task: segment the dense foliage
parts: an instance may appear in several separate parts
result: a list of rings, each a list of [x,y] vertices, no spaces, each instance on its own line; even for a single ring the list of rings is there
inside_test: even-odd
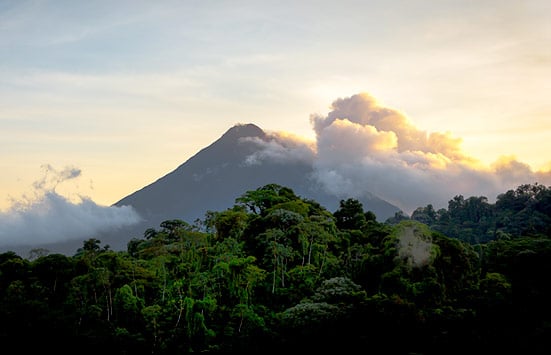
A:
[[[28,260],[12,252],[0,254],[0,338],[4,344],[15,344],[20,351],[36,348],[74,351],[73,343],[80,349],[125,354],[170,354],[205,351],[215,352],[308,351],[351,351],[357,349],[370,353],[427,354],[461,353],[472,349],[546,354],[551,344],[551,315],[549,283],[551,272],[551,190],[540,185],[527,185],[500,195],[493,206],[482,197],[454,197],[447,210],[434,211],[431,205],[416,210],[411,217],[400,215],[382,224],[355,199],[342,200],[339,209],[332,213],[316,202],[299,197],[289,188],[273,184],[243,193],[230,210],[206,212],[204,220],[191,225],[181,220],[168,220],[129,242],[126,251],[113,251],[92,237],[72,256],[37,251]]]
[[[514,190],[510,190],[497,196],[496,202],[492,205],[485,196],[472,196],[468,198],[458,195],[448,202],[448,208],[435,211],[431,204],[416,209],[412,214],[411,218],[426,224],[435,230],[441,232],[450,237],[454,237],[473,244],[484,243],[498,239],[508,239],[521,236],[544,237],[551,235],[551,188],[536,183],[520,185]],[[393,222],[399,220],[397,215],[388,222]]]

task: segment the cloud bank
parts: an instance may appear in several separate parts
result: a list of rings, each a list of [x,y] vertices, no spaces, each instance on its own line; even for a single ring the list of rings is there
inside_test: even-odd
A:
[[[250,159],[258,163],[263,158],[271,157],[310,160],[314,167],[314,178],[329,192],[342,198],[373,194],[397,206],[409,214],[416,208],[431,204],[436,208],[446,208],[448,203],[455,195],[474,196],[486,196],[491,202],[498,194],[523,184],[534,183],[551,184],[551,171],[532,171],[528,165],[518,161],[513,157],[502,157],[490,166],[483,166],[476,158],[466,155],[461,148],[462,138],[453,137],[450,132],[429,132],[417,129],[403,112],[382,105],[368,93],[361,93],[350,97],[337,99],[332,103],[330,112],[326,115],[312,114],[310,120],[316,136],[314,144],[298,143],[293,136],[278,135],[268,142],[262,144],[262,150]],[[311,154],[305,154],[305,148],[310,149]]]
[[[47,164],[43,166],[45,172],[44,177],[33,183],[34,193],[32,197],[24,197],[19,200],[14,200],[8,210],[0,212],[0,247],[7,247],[25,245],[47,244],[72,240],[91,238],[97,233],[137,223],[140,219],[139,215],[129,206],[116,207],[100,206],[87,197],[79,196],[74,201],[56,192],[56,187],[65,181],[75,179],[81,176],[81,170],[74,167],[67,167],[59,171]]]

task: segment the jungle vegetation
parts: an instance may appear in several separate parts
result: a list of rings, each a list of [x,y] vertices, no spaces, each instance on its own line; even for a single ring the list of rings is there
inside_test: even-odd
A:
[[[242,194],[231,209],[205,212],[205,218],[192,224],[182,220],[167,220],[129,241],[125,251],[114,251],[94,238],[86,240],[73,256],[49,253],[45,250],[36,250],[26,259],[13,252],[0,253],[0,342],[15,345],[21,351],[35,349],[107,351],[122,354],[172,354],[193,352],[358,351],[376,354],[449,354],[470,351],[520,351],[527,354],[547,354],[551,344],[550,276],[551,272],[551,189],[538,184],[524,185],[499,195],[494,204],[483,197],[454,196],[447,209],[436,210],[430,205],[416,209],[410,217],[400,213],[384,222],[378,222],[375,215],[355,199],[340,200],[340,207],[332,213],[315,201],[302,198],[285,186],[270,184]]]

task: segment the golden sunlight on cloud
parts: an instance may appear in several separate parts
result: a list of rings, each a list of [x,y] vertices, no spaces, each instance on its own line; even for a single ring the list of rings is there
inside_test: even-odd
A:
[[[363,127],[370,126],[381,132],[392,132],[397,138],[397,152],[412,151],[417,151],[429,153],[439,153],[454,159],[466,159],[460,149],[461,139],[452,137],[450,133],[430,133],[417,129],[404,114],[397,110],[380,105],[375,98],[365,92],[346,98],[341,98],[333,102],[331,111],[327,117],[313,115],[309,118],[318,136],[328,127],[332,125],[338,120],[346,119],[350,122]]]
[[[343,154],[348,154],[354,151],[354,157],[361,158],[369,154],[384,154],[397,147],[397,138],[394,132],[388,131],[379,131],[376,127],[368,125],[363,126],[354,123],[347,119],[339,119],[335,120],[332,124],[324,129],[324,134],[318,136],[318,154],[332,155],[336,160],[341,159]],[[320,147],[323,151],[319,151]]]
[[[512,183],[519,181],[537,181],[544,184],[551,184],[551,172],[542,170],[534,172],[529,165],[517,160],[515,156],[502,156],[491,165],[491,169],[504,181]]]
[[[316,135],[314,143],[293,135],[279,132],[267,134],[266,139],[252,138],[259,146],[259,150],[247,158],[247,164],[260,164],[267,159],[280,162],[303,161],[312,164],[312,179],[323,187],[328,192],[341,198],[366,194],[373,194],[397,206],[407,213],[411,213],[415,208],[431,204],[436,208],[444,208],[455,195],[474,196],[483,196],[492,201],[499,194],[523,184],[551,182],[551,172],[534,172],[527,164],[517,161],[515,157],[503,157],[490,166],[485,166],[476,159],[465,154],[461,148],[462,139],[454,137],[449,133],[427,132],[417,129],[402,112],[381,105],[370,95],[363,93],[334,101],[330,112],[325,116],[317,114],[309,116]]]
[[[332,106],[332,110],[326,118],[315,114],[310,118],[316,132],[318,140],[318,150],[327,140],[344,145],[343,149],[354,143],[357,154],[375,154],[383,150],[394,150],[396,154],[402,154],[405,162],[416,161],[408,165],[418,165],[422,161],[424,165],[444,168],[451,162],[467,164],[476,164],[476,160],[465,155],[461,150],[461,139],[452,137],[449,132],[444,133],[436,132],[429,133],[418,129],[412,124],[404,114],[397,110],[382,106],[373,97],[366,93],[362,93],[348,98],[335,100]]]
[[[346,98],[340,98],[334,101],[327,116],[317,115],[310,116],[317,140],[317,153],[315,163],[315,176],[330,192],[351,195],[362,191],[376,194],[409,212],[413,209],[430,203],[444,208],[455,193],[469,196],[481,194],[491,199],[500,193],[524,183],[549,182],[549,173],[533,172],[528,165],[511,158],[503,158],[491,166],[484,166],[479,160],[464,153],[461,148],[462,138],[453,137],[449,132],[427,132],[416,128],[402,112],[382,105],[368,93],[362,93]]]

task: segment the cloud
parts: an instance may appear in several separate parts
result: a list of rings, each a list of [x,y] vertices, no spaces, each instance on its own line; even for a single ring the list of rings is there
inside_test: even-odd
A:
[[[461,148],[462,140],[448,132],[429,132],[417,129],[403,112],[382,105],[373,97],[366,92],[335,100],[328,115],[313,114],[309,117],[317,139],[313,145],[290,145],[277,139],[259,143],[263,148],[260,152],[250,157],[250,163],[259,162],[263,159],[272,158],[281,160],[301,157],[311,159],[314,167],[314,178],[330,193],[342,198],[373,194],[395,205],[409,214],[416,208],[431,204],[436,208],[447,208],[448,201],[456,195],[487,197],[490,201],[498,195],[521,184],[538,182],[545,184],[551,183],[551,172],[535,172],[527,165],[511,157],[503,157],[490,166],[484,166],[476,159],[465,154]]]
[[[57,193],[55,189],[59,184],[67,180],[78,178],[81,174],[81,170],[74,167],[67,167],[59,171],[48,164],[43,166],[45,172],[44,177],[33,184],[34,192],[33,197],[23,197],[18,200],[14,200],[8,210],[0,212],[0,246],[5,247],[28,245],[47,244],[71,240],[76,240],[94,237],[97,233],[138,223],[140,219],[139,215],[129,206],[116,207],[112,206],[100,206],[87,197],[79,196],[75,202]]]
[[[293,134],[282,132],[267,132],[265,140],[258,137],[246,137],[241,139],[252,142],[258,145],[259,149],[255,152],[247,157],[245,161],[245,165],[257,165],[266,160],[274,161],[279,163],[308,162],[313,163],[315,147],[313,142],[303,139]]]
[[[36,190],[41,191],[50,189],[55,191],[55,188],[61,183],[65,181],[75,179],[81,176],[82,172],[80,169],[72,166],[66,166],[63,170],[59,171],[57,170],[49,164],[45,164],[40,167],[44,170],[44,175],[41,179],[34,182],[33,186]]]
[[[551,183],[550,172],[533,172],[528,165],[517,161],[512,157],[501,158],[492,166],[484,167],[474,158],[463,153],[461,149],[461,139],[453,136],[448,132],[428,132],[417,129],[404,114],[394,109],[382,106],[370,94],[362,93],[346,98],[341,98],[334,101],[328,116],[312,115],[310,119],[317,137],[316,178],[330,191],[336,194],[353,196],[370,192],[402,208],[405,212],[410,213],[417,207],[432,204],[439,207],[447,207],[447,202],[457,194],[469,196],[482,195],[492,199],[498,194],[521,184],[534,182]]]
[[[380,105],[372,96],[366,93],[362,93],[346,98],[340,98],[333,102],[331,111],[327,116],[311,115],[310,119],[319,141],[333,125],[342,126],[341,121],[346,120],[358,127],[357,130],[367,132],[371,135],[375,133],[388,135],[393,134],[396,138],[396,144],[391,146],[379,147],[374,152],[388,151],[392,150],[398,153],[411,152],[421,152],[427,154],[437,154],[452,160],[470,162],[474,159],[465,156],[460,150],[461,138],[453,138],[449,132],[443,133],[431,133],[417,129],[404,114],[397,110]]]

